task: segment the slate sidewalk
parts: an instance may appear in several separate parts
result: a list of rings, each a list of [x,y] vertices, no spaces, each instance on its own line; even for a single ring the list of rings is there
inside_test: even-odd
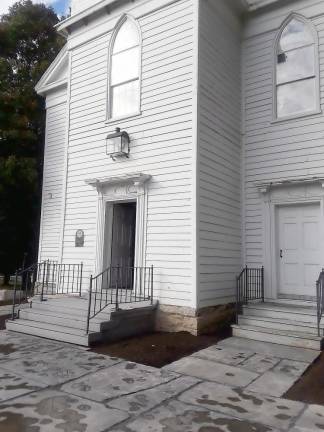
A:
[[[90,352],[86,349],[35,337],[2,331],[0,335],[0,431],[11,432],[51,432],[55,431],[74,432],[253,432],[289,431],[293,432],[324,431],[324,407],[286,400],[279,397],[293,384],[319,353],[311,350],[284,347],[279,345],[231,338],[160,369],[153,368]]]

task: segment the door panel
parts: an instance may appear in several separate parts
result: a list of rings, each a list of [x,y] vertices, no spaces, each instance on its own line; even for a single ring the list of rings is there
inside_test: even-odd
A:
[[[277,215],[277,243],[276,252],[278,257],[279,281],[279,294],[287,296],[305,298],[315,297],[316,293],[316,280],[321,269],[322,265],[321,242],[320,240],[322,227],[320,221],[320,204],[304,204],[300,205],[282,206],[278,208]]]
[[[136,203],[118,203],[113,206],[112,230],[111,251],[111,286],[118,286],[121,288],[132,288],[133,282],[133,276],[134,270],[131,268],[134,266],[135,256],[135,242],[136,220]]]

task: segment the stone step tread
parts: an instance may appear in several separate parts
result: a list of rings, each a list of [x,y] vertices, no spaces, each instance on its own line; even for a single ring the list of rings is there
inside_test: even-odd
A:
[[[250,303],[247,305],[243,305],[244,309],[248,310],[249,309],[270,310],[289,313],[309,315],[316,316],[316,308],[312,306],[299,306],[277,303],[273,303],[268,302],[264,303]]]
[[[289,331],[285,330],[273,329],[262,327],[255,326],[239,325],[234,324],[231,328],[235,328],[250,331],[275,335],[278,335],[290,337],[310,340],[315,341],[321,341],[323,337],[321,337],[314,335],[297,331]]]
[[[65,298],[55,299],[51,298],[45,301],[41,301],[37,298],[32,298],[32,303],[34,308],[45,308],[52,309],[54,308],[63,312],[79,314],[88,311],[88,300],[76,298],[77,299]],[[139,301],[135,302],[120,304],[119,306],[121,309],[126,310],[144,307],[151,306],[151,301]],[[109,313],[115,310],[115,304],[107,304],[102,312],[106,311]],[[93,299],[92,305],[94,305],[94,301]],[[99,303],[98,299],[97,301],[98,305]],[[157,305],[154,302],[153,305]],[[104,305],[104,303],[101,304]]]
[[[38,328],[43,330],[47,330],[55,332],[64,333],[72,335],[81,336],[86,336],[86,332],[85,330],[86,326],[86,322],[84,328],[85,329],[79,329],[66,326],[61,326],[61,325],[45,323],[31,320],[27,319],[23,319],[21,318],[16,321],[13,322],[20,324],[18,325],[24,325],[27,327],[31,327]],[[89,333],[95,333],[90,331]]]
[[[293,319],[278,318],[276,317],[262,316],[250,315],[245,313],[241,315],[239,315],[240,318],[244,318],[252,320],[257,321],[271,322],[279,324],[284,324],[296,326],[301,327],[313,328],[317,333],[317,326],[312,324],[311,322],[297,321]]]
[[[87,334],[79,335],[61,332],[56,329],[54,330],[44,329],[27,325],[20,320],[15,321],[7,321],[7,330],[25,334],[37,336],[52,340],[56,340],[79,345],[85,346],[89,346],[92,333]],[[92,334],[95,336],[97,334]]]
[[[39,307],[37,308],[31,307],[33,308],[23,309],[23,311],[35,316],[37,315],[40,320],[44,317],[48,317],[62,319],[71,319],[75,321],[84,322],[87,318],[87,312],[78,314],[71,314],[66,311],[56,310],[47,310],[44,308]],[[101,312],[95,317],[91,321],[98,324],[110,320],[111,313],[103,313]]]
[[[58,317],[53,315],[43,314],[32,312],[28,309],[29,310],[21,310],[17,319],[21,319],[29,321],[38,322],[40,327],[48,325],[67,327],[77,329],[84,330],[86,326],[86,316],[81,320],[77,320],[72,317],[68,317],[66,316],[62,317]],[[106,326],[106,324],[110,323],[110,320],[98,321],[94,321],[93,318],[90,322],[90,330],[98,332],[101,330],[102,326]]]

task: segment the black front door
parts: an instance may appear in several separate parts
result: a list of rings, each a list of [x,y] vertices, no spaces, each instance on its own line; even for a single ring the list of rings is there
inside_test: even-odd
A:
[[[113,207],[112,232],[111,249],[111,259],[112,275],[111,282],[114,287],[118,278],[118,285],[123,288],[131,288],[133,283],[133,269],[135,257],[135,242],[136,220],[136,203],[132,202],[128,203],[116,203]]]

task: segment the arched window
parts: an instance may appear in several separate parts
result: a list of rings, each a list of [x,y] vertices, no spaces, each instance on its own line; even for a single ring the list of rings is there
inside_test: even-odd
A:
[[[279,33],[276,45],[276,107],[276,115],[277,119],[293,116],[312,113],[319,110],[318,60],[317,56],[318,46],[317,36],[311,24],[307,22],[304,18],[297,16],[292,16],[284,25]]]
[[[112,38],[112,43],[110,49],[110,68],[109,91],[109,118],[117,118],[138,113],[140,110],[140,58],[141,51],[139,30],[135,22],[130,17],[125,17],[119,24]]]

